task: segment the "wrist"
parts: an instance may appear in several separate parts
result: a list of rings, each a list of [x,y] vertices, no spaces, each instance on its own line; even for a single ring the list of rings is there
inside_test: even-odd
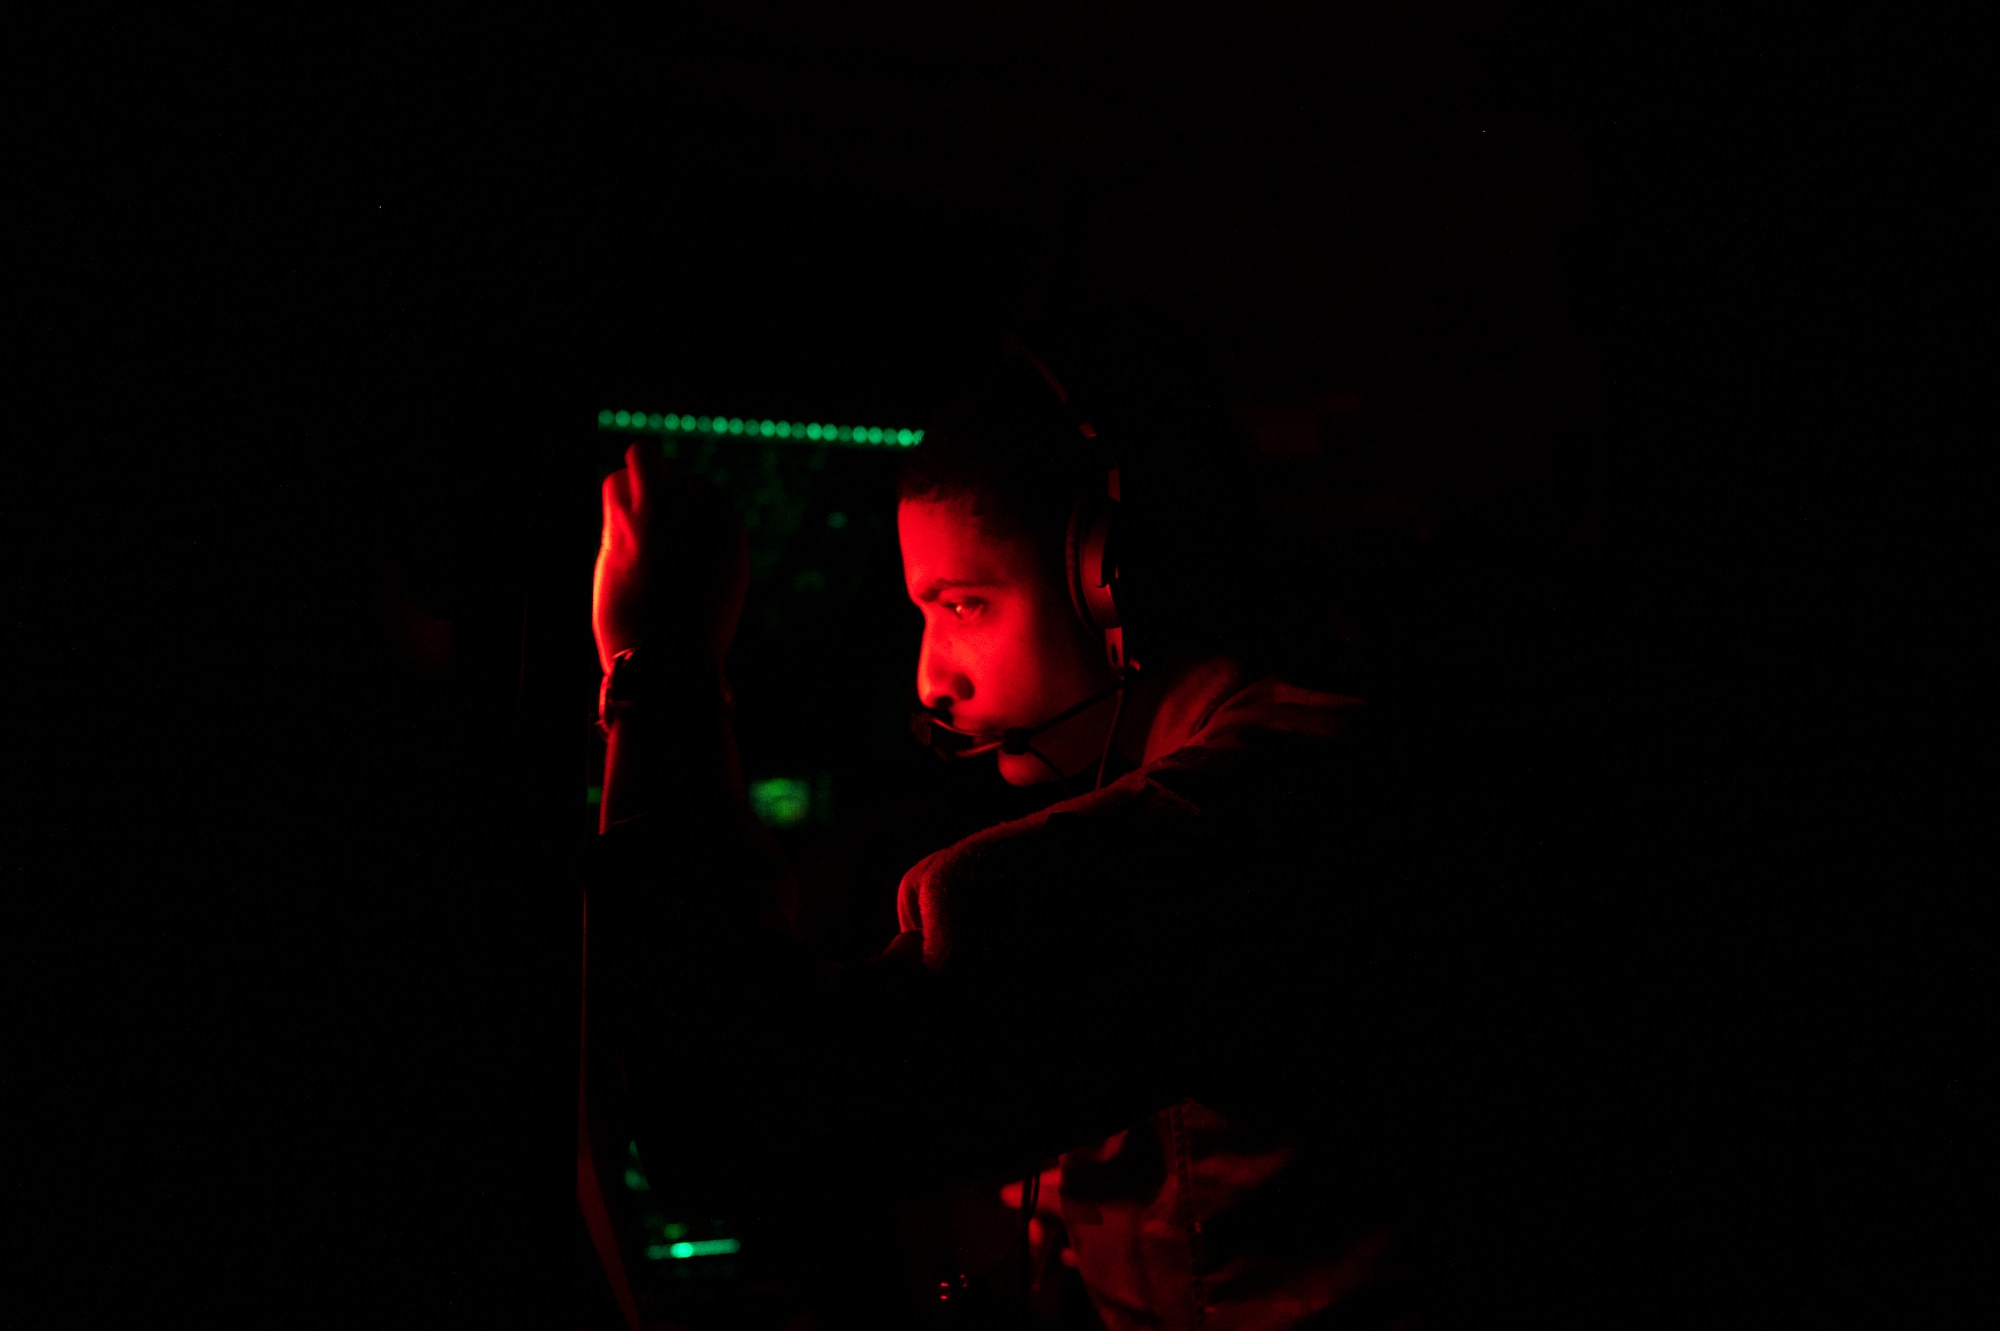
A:
[[[622,718],[651,711],[679,711],[719,703],[724,710],[733,712],[733,696],[720,662],[703,647],[687,645],[668,647],[639,647],[622,650],[612,657],[611,666],[601,681],[599,693],[599,729],[606,734]]]

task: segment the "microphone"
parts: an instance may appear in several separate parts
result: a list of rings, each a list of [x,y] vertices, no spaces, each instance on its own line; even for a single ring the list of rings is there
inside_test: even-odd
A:
[[[977,756],[994,751],[1010,755],[1030,754],[1038,758],[1061,778],[1065,776],[1051,761],[1031,745],[1032,738],[1071,718],[1110,695],[1125,689],[1136,674],[1136,666],[1120,672],[1114,682],[1071,706],[1031,727],[1011,727],[999,733],[970,731],[952,726],[948,707],[919,707],[911,711],[909,718],[912,734],[942,760],[953,760]]]

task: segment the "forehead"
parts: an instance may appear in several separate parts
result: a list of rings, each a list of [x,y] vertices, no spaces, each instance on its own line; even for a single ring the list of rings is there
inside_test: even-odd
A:
[[[997,534],[973,512],[971,499],[963,497],[936,499],[905,499],[898,506],[898,528],[906,579],[912,596],[918,596],[942,582],[1001,586],[1031,581],[1037,567],[1033,550],[1025,539]]]

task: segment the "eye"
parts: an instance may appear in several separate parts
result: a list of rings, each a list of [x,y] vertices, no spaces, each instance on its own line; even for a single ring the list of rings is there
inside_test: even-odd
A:
[[[975,598],[966,598],[961,600],[941,602],[942,607],[957,619],[966,620],[975,616],[984,608],[984,602]]]

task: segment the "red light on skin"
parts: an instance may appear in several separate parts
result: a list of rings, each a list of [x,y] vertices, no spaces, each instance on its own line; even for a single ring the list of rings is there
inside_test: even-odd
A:
[[[1100,637],[1078,621],[1066,590],[1025,539],[992,534],[972,512],[970,499],[908,500],[899,505],[898,522],[907,591],[925,619],[916,683],[923,705],[948,708],[954,728],[998,735],[1009,727],[1033,727],[1114,681]],[[1034,738],[1032,745],[1067,776],[1079,773],[1099,759],[1116,700],[1113,695]],[[1009,784],[1023,786],[1056,779],[1056,774],[1033,754],[997,754],[1000,773]]]

